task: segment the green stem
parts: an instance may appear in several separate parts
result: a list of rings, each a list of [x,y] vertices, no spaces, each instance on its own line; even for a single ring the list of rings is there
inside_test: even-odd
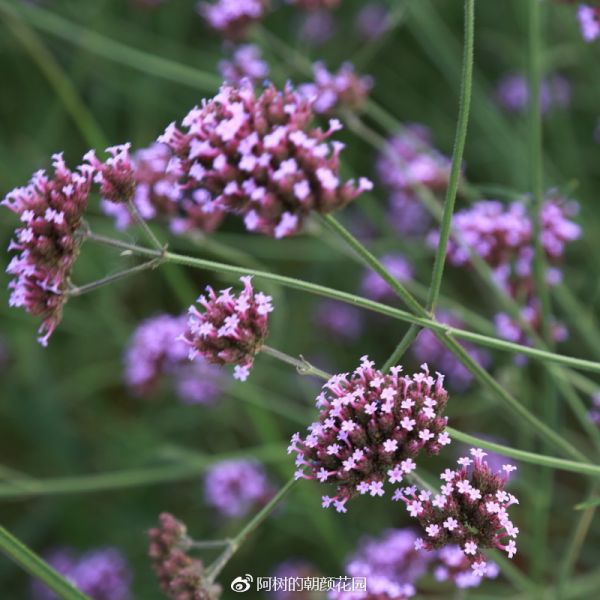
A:
[[[271,500],[267,505],[256,514],[229,544],[225,550],[207,570],[207,578],[210,582],[214,582],[217,577],[233,556],[254,530],[260,526],[298,481],[292,477]]]
[[[297,359],[287,354],[269,346],[263,345],[260,351],[271,356],[287,364],[294,366],[299,374],[304,375],[313,375],[325,380],[329,380],[332,376],[324,371],[314,366],[303,358]]]
[[[412,324],[403,337],[382,368],[383,372],[387,372],[391,367],[396,365],[404,355],[405,353],[410,347],[416,338],[421,328],[418,325]]]
[[[59,596],[63,600],[91,600],[88,596],[79,591],[67,580],[63,577],[42,559],[16,538],[8,531],[4,527],[0,526],[0,550],[4,553],[12,560],[18,564],[31,575],[41,581]]]
[[[152,245],[156,248],[161,251],[166,251],[167,246],[161,243],[161,242],[154,233],[144,218],[143,218],[133,200],[129,200],[127,203],[130,212],[135,222],[140,225],[146,236]]]
[[[458,117],[452,159],[452,163],[441,222],[439,238],[432,275],[427,304],[427,309],[431,314],[435,310],[441,287],[452,220],[461,172],[469,118],[472,90],[474,46],[474,29],[475,15],[474,8],[475,0],[465,0],[465,10],[463,63]]]

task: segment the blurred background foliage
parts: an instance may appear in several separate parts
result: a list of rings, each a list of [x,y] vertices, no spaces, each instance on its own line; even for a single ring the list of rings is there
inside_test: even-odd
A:
[[[161,598],[146,558],[146,531],[164,509],[183,519],[197,539],[221,538],[238,530],[240,523],[223,521],[203,502],[201,462],[236,455],[255,455],[266,462],[272,481],[283,483],[294,469],[284,450],[290,435],[314,419],[311,404],[320,382],[301,376],[267,356],[259,358],[248,384],[231,383],[216,407],[184,406],[167,387],[150,399],[131,397],[122,383],[122,357],[126,342],[140,320],[161,312],[182,313],[207,284],[232,283],[231,279],[168,265],[68,302],[63,321],[46,350],[35,342],[36,321],[7,305],[6,275],[0,290],[0,332],[10,355],[0,377],[0,453],[4,480],[14,475],[10,470],[48,480],[127,470],[122,489],[86,492],[85,480],[69,490],[69,481],[40,488],[43,493],[30,498],[14,497],[14,489],[0,481],[1,522],[39,552],[58,544],[84,549],[107,545],[118,546],[133,566],[135,598]],[[216,64],[223,53],[220,38],[207,30],[189,0],[172,0],[150,11],[125,0],[22,2],[0,0],[0,127],[0,186],[3,193],[26,182],[34,170],[48,167],[50,154],[61,150],[74,166],[86,150],[129,141],[142,148],[220,85]],[[454,133],[461,58],[462,2],[455,0],[395,0],[389,4],[401,16],[395,29],[367,47],[354,32],[354,19],[363,0],[345,0],[335,13],[336,33],[328,43],[314,48],[299,36],[299,12],[284,6],[272,12],[254,36],[278,81],[310,79],[275,43],[280,38],[310,61],[322,59],[333,69],[345,60],[356,61],[358,71],[374,76],[373,100],[401,122],[422,122],[431,128],[436,146],[450,155]],[[546,2],[544,70],[564,74],[573,85],[571,109],[553,112],[545,118],[546,184],[566,190],[580,201],[584,236],[569,252],[564,281],[590,318],[597,317],[599,284],[597,191],[600,175],[593,131],[599,114],[600,80],[596,75],[600,48],[583,43],[571,8]],[[474,99],[465,159],[465,176],[476,185],[498,186],[509,197],[528,191],[526,118],[504,114],[494,102],[493,89],[501,74],[526,69],[526,1],[479,0],[477,10]],[[404,508],[384,500],[358,499],[347,516],[320,509],[320,486],[309,483],[298,486],[280,509],[248,542],[224,573],[224,583],[241,573],[268,574],[283,557],[306,557],[328,575],[341,575],[343,561],[362,535],[409,523]],[[194,241],[169,238],[170,247],[200,256],[253,265],[349,291],[358,291],[363,271],[316,221],[307,234],[279,242],[245,233],[234,218],[212,237]],[[405,331],[405,325],[368,314],[362,336],[354,343],[325,333],[315,317],[319,300],[292,291],[259,284],[276,297],[270,345],[334,371],[351,369],[363,353],[382,364]],[[386,190],[381,185],[341,216],[351,226],[377,232],[369,244],[377,254],[398,250],[412,259],[419,284],[428,285],[433,254],[421,240],[401,238],[386,225]],[[534,448],[527,430],[515,427],[486,391],[475,385],[448,405],[451,422],[457,429],[487,434],[519,448]],[[557,474],[545,577],[550,575],[574,522],[571,508],[585,493],[585,481],[573,475]],[[471,274],[448,268],[442,294],[488,318],[498,310],[494,299]],[[540,389],[538,368],[517,368],[509,355],[495,353],[492,371],[523,401],[533,406]],[[121,269],[129,260],[108,249],[86,245],[76,266],[75,282],[85,283]],[[526,570],[533,548],[526,521],[535,492],[524,469],[515,487],[522,498],[514,522],[522,521],[520,549],[514,563]],[[375,149],[345,130],[347,170],[374,178]],[[11,562],[0,560],[0,589],[4,598],[27,598],[27,579]],[[151,478],[155,468],[171,467],[177,481],[133,486],[141,471]],[[582,572],[598,567],[597,522],[579,567]],[[559,351],[589,357],[588,347],[573,327],[570,339]],[[101,216],[95,198],[88,218],[95,230],[112,232],[111,220]],[[16,223],[11,214],[2,210],[0,242],[6,248]],[[512,594],[505,579],[483,585],[472,597],[489,589]],[[578,427],[565,416],[564,434],[578,444]],[[423,461],[432,473],[448,460],[438,458]],[[584,314],[556,310],[568,324]],[[140,233],[131,229],[124,237],[136,241]],[[394,133],[371,123],[384,137]]]

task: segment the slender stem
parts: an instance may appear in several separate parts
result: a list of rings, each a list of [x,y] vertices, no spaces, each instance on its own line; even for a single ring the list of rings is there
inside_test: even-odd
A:
[[[72,584],[9,532],[4,527],[0,526],[0,550],[20,566],[31,575],[41,581],[59,596],[63,600],[91,600],[88,596],[76,589]]]
[[[66,294],[70,297],[80,296],[97,289],[146,270],[158,267],[162,261],[159,257],[131,268],[123,270],[82,286],[77,286],[71,287]]]
[[[330,374],[314,366],[303,358],[297,359],[287,354],[264,344],[261,351],[283,362],[293,366],[296,368],[297,372],[303,375],[313,375],[325,380],[329,380],[331,378]]]
[[[256,514],[229,544],[225,550],[207,570],[207,578],[209,582],[214,582],[220,573],[240,547],[250,535],[273,511],[297,482],[296,478],[291,478],[270,501],[267,505]]]
[[[421,328],[418,325],[412,324],[403,337],[382,368],[383,372],[387,372],[390,368],[398,363],[405,353],[410,347],[416,338]]]
[[[208,549],[221,548],[227,546],[231,543],[231,539],[225,539],[221,540],[205,540],[197,541],[191,540],[188,542],[186,542],[186,547],[197,550],[203,550]]]
[[[135,222],[137,222],[142,228],[146,236],[151,243],[156,248],[161,251],[166,251],[167,246],[161,243],[139,211],[133,200],[129,200],[127,204],[130,212]]]
[[[465,25],[463,59],[458,117],[452,159],[452,163],[441,222],[439,237],[427,303],[427,309],[431,314],[435,310],[441,287],[452,220],[461,172],[469,118],[472,90],[474,45],[475,0],[465,0]]]

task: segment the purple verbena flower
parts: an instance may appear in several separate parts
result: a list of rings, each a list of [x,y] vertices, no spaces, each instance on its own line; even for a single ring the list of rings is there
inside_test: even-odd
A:
[[[138,395],[147,395],[152,393],[164,377],[170,377],[175,383],[175,388],[178,396],[185,404],[212,404],[219,397],[224,385],[223,371],[218,367],[198,358],[193,362],[189,362],[189,346],[180,339],[187,326],[187,317],[162,314],[143,321],[137,328],[131,338],[125,354],[125,379],[128,386]]]
[[[204,482],[206,502],[223,516],[231,518],[240,518],[246,516],[251,510],[262,506],[268,502],[273,495],[273,488],[268,479],[263,466],[258,461],[240,459],[222,461],[211,467],[206,474]]]
[[[314,10],[306,12],[303,16],[300,27],[300,37],[307,42],[315,46],[319,46],[324,44],[331,39],[335,32],[335,20],[330,10]]]
[[[600,392],[595,394],[592,398],[592,407],[588,414],[590,419],[596,426],[600,428]]]
[[[450,581],[458,588],[463,589],[476,587],[480,585],[484,577],[489,579],[493,579],[497,577],[499,573],[499,569],[496,563],[488,561],[484,576],[477,575],[473,570],[468,559],[459,545],[449,545],[440,549],[435,555],[433,570],[435,579],[440,582]]]
[[[347,576],[357,578],[366,578],[366,591],[345,592],[336,590],[329,593],[328,597],[332,600],[388,600],[411,597],[415,594],[414,583],[426,572],[430,559],[430,554],[414,549],[417,536],[413,529],[389,529],[378,538],[367,538],[362,540],[357,551],[346,564],[345,571]]]
[[[336,496],[323,496],[323,507],[334,506],[338,512],[346,512],[345,503],[356,494],[382,496],[386,480],[393,484],[402,481],[403,477],[417,467],[413,461],[423,449],[430,454],[437,454],[442,446],[451,442],[445,430],[447,418],[442,416],[449,396],[443,386],[443,375],[431,376],[425,364],[422,371],[411,376],[401,376],[402,366],[393,367],[387,375],[374,368],[374,363],[364,356],[359,367],[354,372],[334,375],[324,386],[316,401],[317,406],[320,410],[320,419],[308,427],[309,432],[304,439],[296,432],[287,451],[296,453],[297,478],[309,479],[336,486]]]
[[[473,375],[456,356],[442,344],[431,330],[425,329],[420,332],[412,346],[411,350],[416,360],[420,363],[426,361],[439,371],[446,373],[451,373],[452,377],[448,383],[450,388],[460,391],[466,390],[473,381]],[[461,345],[480,366],[487,369],[492,361],[488,352],[468,342],[460,341]],[[464,323],[449,311],[437,311],[437,321],[453,327],[464,328]]]
[[[84,156],[84,161],[88,162],[95,172],[94,182],[99,184],[102,197],[106,200],[117,203],[126,203],[133,198],[136,187],[135,167],[129,152],[131,143],[124,144],[107,148],[106,152],[111,156],[104,162],[100,161],[93,150],[88,151]]]
[[[79,166],[75,172],[68,169],[61,154],[53,154],[54,178],[49,178],[43,170],[36,172],[26,187],[17,188],[7,194],[1,203],[20,217],[21,225],[15,230],[15,238],[10,242],[9,249],[18,253],[5,270],[15,278],[8,284],[11,291],[9,306],[24,308],[29,313],[42,318],[38,340],[44,346],[62,318],[62,309],[66,300],[71,273],[81,242],[79,231],[90,193],[93,171],[89,165]]]
[[[268,315],[273,309],[271,297],[259,292],[255,293],[251,283],[251,277],[241,277],[244,288],[237,296],[233,295],[230,288],[223,290],[217,295],[211,287],[207,286],[207,295],[200,296],[198,301],[204,308],[204,312],[200,312],[195,306],[190,307],[186,332],[182,339],[189,347],[189,356],[192,361],[199,355],[210,363],[221,365],[235,364],[234,378],[245,381],[253,364],[255,356],[263,345],[268,333]]]
[[[387,32],[390,27],[390,14],[388,9],[384,4],[377,2],[369,2],[362,7],[359,12],[356,19],[356,28],[363,39],[370,41],[376,40]]]
[[[225,37],[234,40],[238,40],[244,38],[247,34],[249,29],[252,24],[262,19],[269,5],[269,0],[217,0],[213,3],[202,0],[197,4],[197,10],[211,28],[220,33]]]
[[[582,35],[585,41],[591,42],[597,39],[600,35],[600,8],[596,8],[583,4],[579,6],[577,14]]]
[[[257,46],[253,44],[245,44],[235,49],[230,59],[224,59],[218,62],[218,68],[221,75],[226,82],[236,85],[241,84],[244,79],[248,79],[253,82],[259,82],[264,80],[269,74],[269,66],[262,58],[261,49]]]
[[[342,182],[339,175],[339,156],[344,144],[328,141],[331,135],[342,127],[338,120],[331,120],[327,131],[312,127],[313,110],[310,103],[299,96],[289,85],[282,92],[269,84],[259,97],[250,83],[246,81],[237,88],[225,84],[216,97],[193,109],[183,121],[184,131],[171,124],[159,140],[169,145],[179,157],[185,188],[201,190],[217,207],[243,216],[247,229],[280,238],[297,233],[311,210],[326,214],[347,204],[363,191],[372,187],[371,182],[362,177],[357,184],[353,181]]]
[[[316,316],[318,324],[328,332],[341,339],[346,340],[350,340],[357,339],[361,334],[363,327],[363,316],[360,310],[348,304],[333,300],[324,300],[318,306]]]
[[[49,553],[45,559],[51,566],[73,583],[76,588],[94,600],[128,600],[132,597],[130,590],[132,576],[127,561],[116,548],[103,548],[94,550],[78,555],[74,550],[67,548],[59,548]],[[58,600],[58,596],[40,581],[36,579],[32,584],[32,595],[35,600]]]
[[[449,545],[459,545],[474,574],[481,577],[486,574],[488,566],[482,551],[490,548],[503,549],[511,559],[517,550],[515,540],[519,531],[510,520],[507,510],[512,504],[518,504],[517,498],[504,490],[510,474],[517,467],[509,464],[503,466],[501,472],[493,473],[484,459],[486,455],[481,449],[472,448],[469,455],[458,460],[460,468],[455,470],[446,469],[440,477],[444,482],[440,493],[435,495],[426,490],[418,490],[416,486],[398,489],[393,499],[404,501],[410,515],[418,520],[424,533],[424,539],[419,538],[414,546],[418,549],[437,550]]]
[[[516,113],[522,113],[528,110],[529,102],[529,82],[524,75],[517,73],[511,73],[502,77],[498,82],[495,95],[499,105],[509,112]],[[571,86],[568,80],[563,75],[555,74],[546,78],[541,82],[540,93],[540,105],[542,112],[546,113],[555,108],[568,108],[571,102]]]
[[[318,570],[311,562],[300,559],[291,559],[279,564],[273,572],[271,578],[286,579],[288,584],[286,589],[275,590],[268,595],[275,600],[314,600],[314,595],[312,591],[300,589],[301,585],[297,586],[299,589],[293,589],[293,582],[321,576]]]
[[[187,553],[191,545],[191,541],[187,534],[186,526],[169,513],[162,513],[159,518],[159,527],[148,530],[149,542],[149,555],[152,561],[153,568],[162,590],[172,600],[218,600],[221,594],[220,586],[208,582],[204,575],[204,566],[201,560],[191,558]]]
[[[370,76],[357,76],[352,64],[348,62],[344,63],[336,73],[330,72],[322,62],[317,62],[313,67],[314,82],[301,84],[298,88],[299,94],[311,102],[315,112],[321,114],[332,114],[343,109],[358,111],[364,106],[374,82]]]
[[[386,299],[395,298],[395,294],[387,282],[377,273],[369,269],[364,274],[361,285],[362,292],[368,297],[374,300],[380,301]],[[382,257],[380,261],[387,271],[398,281],[402,283],[413,280],[413,269],[409,261],[402,254],[390,254]]]
[[[391,224],[400,234],[410,236],[420,236],[426,233],[431,227],[431,217],[428,211],[416,194],[409,191],[398,190],[392,192],[389,199],[390,203],[390,211],[389,216]]]

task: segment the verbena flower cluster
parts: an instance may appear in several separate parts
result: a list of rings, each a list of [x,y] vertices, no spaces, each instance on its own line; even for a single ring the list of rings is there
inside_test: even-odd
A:
[[[361,283],[361,291],[368,297],[377,301],[387,300],[396,298],[395,293],[386,281],[377,273],[370,269],[366,270]],[[412,281],[414,274],[412,266],[406,257],[401,254],[398,253],[385,255],[380,258],[380,262],[394,279],[402,283]]]
[[[360,543],[357,551],[346,564],[345,573],[348,577],[366,578],[366,591],[331,591],[328,596],[331,600],[375,600],[400,599],[413,597],[416,593],[415,582],[426,572],[430,559],[427,554],[415,549],[416,534],[411,528],[388,530],[380,538],[366,538]]]
[[[321,114],[331,114],[343,109],[354,110],[359,110],[364,106],[374,82],[370,76],[358,76],[353,65],[348,62],[344,63],[337,72],[332,73],[328,70],[323,62],[317,62],[313,68],[313,82],[303,84],[298,87],[298,92],[307,99],[311,101],[314,111]]]
[[[364,322],[363,313],[355,307],[335,300],[326,300],[319,303],[316,313],[316,319],[319,326],[336,337],[342,340],[356,340],[361,334]]]
[[[93,170],[89,165],[84,165],[71,172],[60,153],[53,157],[54,177],[49,177],[43,169],[35,173],[27,186],[14,189],[0,203],[19,216],[21,224],[16,230],[14,239],[10,242],[9,250],[17,252],[7,267],[7,272],[15,277],[8,286],[12,290],[9,301],[10,306],[23,308],[29,313],[42,318],[38,341],[46,347],[49,338],[62,318],[62,311],[69,285],[72,269],[78,253],[81,240],[79,232],[91,189]]]
[[[239,85],[246,79],[255,82],[261,82],[269,75],[269,66],[262,58],[262,54],[260,48],[253,44],[246,44],[238,47],[233,51],[231,58],[220,60],[218,64],[219,71],[224,81],[235,85]]]
[[[448,399],[441,373],[432,378],[425,364],[422,371],[411,376],[401,376],[402,366],[393,367],[387,375],[374,368],[374,363],[364,356],[356,371],[333,376],[325,385],[315,404],[320,411],[319,421],[310,425],[308,434],[304,439],[296,432],[287,452],[296,452],[297,478],[311,479],[336,486],[336,496],[323,496],[323,507],[334,506],[338,512],[347,512],[346,502],[357,494],[383,497],[385,482],[396,484],[417,467],[414,460],[422,451],[436,455],[443,446],[451,442],[446,430],[447,418],[442,416]]]
[[[600,37],[600,7],[593,7],[586,4],[583,4],[579,6],[577,14],[583,38],[588,42],[591,42]]]
[[[217,600],[221,594],[221,587],[207,582],[204,575],[204,567],[202,561],[190,557],[188,553],[191,541],[188,536],[186,526],[169,513],[162,513],[159,518],[159,526],[148,531],[149,541],[149,555],[153,564],[153,568],[162,590],[172,600]]]
[[[497,564],[492,562],[488,562],[485,571],[484,575],[476,574],[471,567],[469,559],[465,555],[462,549],[457,545],[450,545],[442,548],[436,552],[433,567],[433,574],[435,579],[440,582],[450,582],[460,589],[465,589],[479,586],[484,578],[493,579],[497,577],[499,573],[499,568]]]
[[[439,495],[426,490],[418,490],[416,486],[405,487],[395,493],[394,499],[403,501],[412,517],[419,521],[426,539],[419,538],[414,546],[418,549],[437,550],[450,544],[458,544],[476,576],[485,576],[488,567],[482,550],[493,548],[505,551],[510,559],[516,552],[515,539],[519,531],[510,520],[507,510],[512,504],[518,504],[518,500],[504,489],[510,473],[517,468],[510,464],[504,465],[501,473],[494,473],[483,458],[487,455],[480,449],[472,448],[469,456],[458,459],[460,468],[456,470],[446,469],[440,477],[444,482]]]
[[[325,214],[346,205],[364,190],[373,187],[368,180],[341,182],[339,174],[339,156],[344,144],[328,141],[332,134],[341,128],[339,121],[331,120],[327,131],[312,127],[313,110],[310,102],[303,99],[288,85],[282,92],[269,84],[258,97],[250,82],[245,81],[238,87],[224,85],[216,97],[191,110],[183,121],[184,130],[179,130],[173,122],[159,140],[169,145],[179,158],[185,188],[202,194],[218,208],[243,216],[247,229],[280,238],[297,233],[311,210]]]
[[[451,165],[451,159],[440,152],[433,146],[429,128],[419,124],[408,124],[400,132],[389,139],[387,145],[381,153],[377,162],[377,169],[380,179],[390,190],[391,223],[400,233],[407,235],[424,233],[430,226],[429,214],[418,197],[417,189],[421,187],[426,188],[435,193],[442,191],[447,187]]]
[[[214,2],[200,1],[197,6],[197,10],[211,28],[218,32],[225,37],[234,40],[238,40],[246,36],[251,25],[256,22],[262,19],[269,5],[269,0],[217,0]]]
[[[600,393],[596,393],[592,398],[592,407],[589,413],[589,418],[594,424],[600,428]]]
[[[206,200],[203,194],[197,192],[185,193],[179,183],[180,174],[171,162],[172,152],[165,144],[156,143],[136,152],[131,160],[135,181],[133,194],[131,199],[144,220],[158,220],[168,223],[172,232],[178,234],[189,232],[212,232],[220,225],[225,213]],[[129,208],[121,202],[115,202],[104,198],[101,204],[104,213],[115,218],[115,224],[118,229],[125,229],[134,222]]]
[[[377,39],[386,33],[390,29],[391,23],[389,10],[385,4],[377,2],[368,2],[360,10],[356,19],[356,28],[361,37],[368,41],[372,41]]]
[[[419,363],[427,361],[436,366],[442,373],[453,373],[447,384],[452,390],[463,391],[469,387],[473,380],[473,375],[457,357],[441,343],[434,333],[428,329],[423,329],[418,335],[411,347],[412,354]],[[461,345],[478,364],[485,368],[489,367],[491,360],[490,353],[468,342],[460,341]],[[464,328],[464,323],[453,314],[447,311],[438,311],[436,318],[440,322],[456,328]]]
[[[174,382],[178,397],[184,402],[190,404],[212,404],[217,400],[225,384],[223,371],[218,367],[198,358],[192,363],[189,359],[189,347],[181,338],[187,326],[187,317],[161,314],[141,322],[132,335],[125,356],[125,381],[132,391],[138,395],[147,395],[155,391],[164,377],[170,377]]]
[[[246,380],[253,364],[255,355],[261,350],[268,333],[268,314],[273,311],[272,298],[261,292],[254,292],[250,277],[241,277],[244,288],[236,297],[229,288],[221,291],[217,295],[211,286],[207,286],[207,294],[199,297],[198,301],[204,309],[202,313],[194,306],[190,307],[186,332],[182,338],[189,348],[189,357],[192,361],[199,355],[210,363],[221,365],[234,364],[234,377],[242,381]]]
[[[336,31],[336,22],[331,11],[324,9],[318,9],[305,12],[300,22],[300,26],[299,30],[301,38],[308,44],[315,46],[320,46],[325,44],[332,38]]]
[[[253,509],[265,505],[273,497],[274,490],[268,478],[264,468],[259,462],[252,460],[239,459],[219,462],[210,468],[205,475],[204,485],[206,502],[224,516],[230,518],[240,518],[246,515]]]
[[[88,596],[93,600],[132,600],[131,590],[132,576],[128,563],[119,550],[115,548],[100,548],[81,554],[70,548],[57,548],[43,557],[49,565],[66,578],[80,591]],[[44,584],[37,579],[32,582],[32,597],[36,600],[58,600],[58,596]]]
[[[94,150],[88,151],[84,156],[84,160],[89,163],[95,173],[94,181],[99,184],[102,197],[106,200],[118,203],[126,203],[131,200],[135,192],[136,185],[135,170],[130,153],[131,143],[110,147],[105,150],[110,156],[103,162],[99,160]]]
[[[529,102],[529,83],[526,77],[519,73],[510,73],[501,78],[497,85],[496,94],[497,101],[505,110],[515,113],[523,113],[528,110]],[[541,82],[540,91],[540,106],[543,113],[547,113],[551,110],[568,108],[571,102],[571,86],[569,82],[564,76],[556,74],[546,78]]]

